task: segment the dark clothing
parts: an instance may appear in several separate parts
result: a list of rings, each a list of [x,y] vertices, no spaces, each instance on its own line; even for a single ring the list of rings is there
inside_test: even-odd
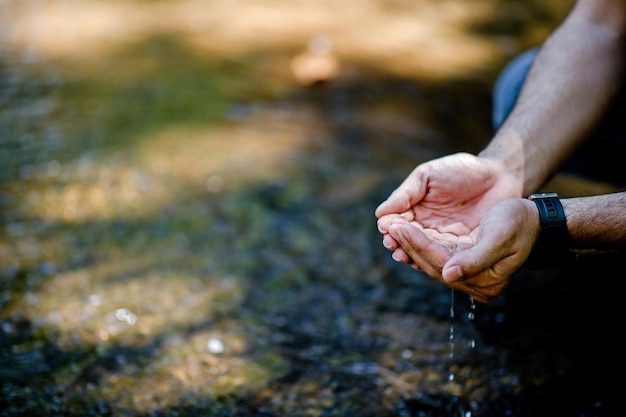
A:
[[[623,108],[626,103],[626,94],[622,93],[596,132],[590,138],[562,167],[563,171],[598,181],[606,182],[620,186],[626,186],[626,124]],[[512,109],[522,88],[527,75],[539,50],[538,46],[523,53],[514,58],[501,72],[494,86],[493,97],[492,123],[495,129],[500,127]]]

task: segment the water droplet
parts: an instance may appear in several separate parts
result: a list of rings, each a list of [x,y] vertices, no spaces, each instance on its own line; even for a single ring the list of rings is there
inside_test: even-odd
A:
[[[450,297],[451,295],[450,311],[449,309],[450,318],[454,318],[455,313],[454,312],[454,290],[455,289],[451,288]]]
[[[116,310],[115,314],[115,318],[119,321],[124,322],[129,325],[132,325],[136,324],[137,320],[137,316],[125,308],[120,308]]]
[[[450,295],[451,299],[450,306],[450,318],[449,341],[449,356],[450,360],[449,377],[449,381],[454,381],[455,376],[452,368],[454,360],[454,289],[451,288]]]
[[[224,352],[225,347],[223,343],[220,339],[214,338],[209,338],[207,342],[207,347],[208,351],[215,354],[219,354]]]

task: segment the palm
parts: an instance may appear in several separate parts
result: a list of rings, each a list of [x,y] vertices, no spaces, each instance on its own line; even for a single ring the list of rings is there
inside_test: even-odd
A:
[[[432,239],[446,242],[455,241],[462,236],[466,236],[477,227],[485,213],[500,200],[514,195],[514,187],[500,176],[497,170],[475,156],[464,153],[459,153],[423,164],[414,170],[404,182],[377,211],[383,225],[388,222],[408,221],[421,229]]]

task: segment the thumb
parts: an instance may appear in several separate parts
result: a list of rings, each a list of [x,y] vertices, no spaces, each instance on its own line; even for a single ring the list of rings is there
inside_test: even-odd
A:
[[[449,260],[444,266],[442,270],[442,276],[444,280],[449,283],[457,281],[463,278],[464,272],[462,268],[459,264]]]
[[[492,266],[499,260],[498,253],[485,242],[481,242],[472,247],[458,252],[448,259],[444,265],[442,271],[442,276],[445,282],[453,282],[477,275]]]
[[[384,215],[404,212],[412,207],[424,198],[426,191],[426,181],[419,175],[414,175],[408,178],[395,190],[389,195],[389,197],[378,206],[375,211],[375,215],[379,218]],[[419,168],[415,170],[417,172]]]
[[[399,188],[393,192],[390,196],[377,207],[375,211],[375,216],[379,218],[385,215],[397,213],[401,213],[407,210],[411,207],[411,199],[409,193],[405,189]]]

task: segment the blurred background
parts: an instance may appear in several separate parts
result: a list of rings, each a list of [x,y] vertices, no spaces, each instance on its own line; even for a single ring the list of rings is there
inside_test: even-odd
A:
[[[418,163],[453,151],[477,152],[490,138],[490,91],[499,70],[517,53],[541,43],[566,14],[574,1],[435,0],[0,0],[0,416],[448,416],[612,415],[616,408],[600,391],[575,390],[592,366],[571,349],[583,339],[598,341],[579,328],[589,316],[580,303],[585,293],[569,293],[558,276],[530,277],[488,306],[480,305],[391,260],[376,229],[374,209]],[[559,192],[606,191],[606,185],[557,177]]]

